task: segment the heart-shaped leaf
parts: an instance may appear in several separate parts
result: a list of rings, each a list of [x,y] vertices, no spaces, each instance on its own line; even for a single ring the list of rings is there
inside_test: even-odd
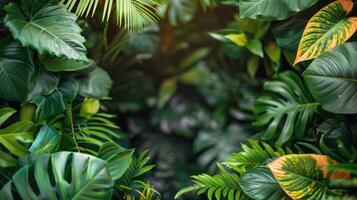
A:
[[[301,40],[299,46],[296,58],[294,64],[296,64],[302,61],[309,60],[315,58],[320,55],[324,52],[329,50],[340,44],[342,44],[350,38],[355,32],[357,28],[357,17],[352,17],[348,18],[346,17],[351,11],[353,7],[353,3],[352,0],[340,0],[332,3],[323,8],[310,19],[305,29]]]
[[[75,22],[77,18],[74,14],[70,13],[65,7],[61,6],[57,0],[21,0],[21,6],[15,3],[11,3],[4,7],[7,14],[4,21],[5,25],[9,28],[15,38],[19,40],[24,46],[32,47],[38,50],[42,54],[48,53],[57,57],[64,56],[70,59],[82,60],[86,61],[86,50],[83,44],[86,40],[80,35],[81,29]]]
[[[357,43],[348,43],[337,47],[330,52],[326,52],[312,62],[311,64],[303,74],[305,80],[313,96],[322,106],[326,110],[331,112],[348,114],[357,113],[357,109],[356,105],[357,99],[356,92],[357,94],[357,61],[355,58],[357,54]]]

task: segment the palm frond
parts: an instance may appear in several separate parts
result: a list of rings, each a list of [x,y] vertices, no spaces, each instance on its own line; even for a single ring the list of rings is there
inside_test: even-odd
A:
[[[142,31],[145,26],[147,25],[156,23],[158,21],[158,17],[156,14],[156,6],[159,4],[153,0],[107,0],[103,1],[95,0],[63,0],[62,2],[70,11],[74,10],[75,14],[79,16],[83,16],[88,17],[89,15],[93,16],[96,12],[99,6],[101,6],[103,10],[102,19],[103,21],[107,21],[110,19],[113,9],[115,9],[115,15],[118,25],[128,30],[135,31]]]

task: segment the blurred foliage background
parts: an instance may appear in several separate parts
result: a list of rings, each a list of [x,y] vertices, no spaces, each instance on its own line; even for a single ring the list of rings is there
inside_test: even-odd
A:
[[[238,19],[238,8],[233,1],[170,0],[160,2],[158,9],[160,20],[158,24],[145,27],[140,34],[117,29],[114,20],[100,24],[100,12],[94,20],[81,22],[85,37],[89,39],[86,44],[89,49],[89,57],[94,58],[111,76],[114,82],[110,101],[104,102],[106,111],[118,115],[117,122],[124,132],[128,132],[127,136],[132,146],[139,148],[139,150],[150,149],[152,161],[156,166],[150,174],[150,181],[161,194],[163,199],[173,199],[175,193],[181,188],[189,184],[191,175],[203,172],[216,172],[216,162],[222,162],[231,154],[241,149],[239,144],[255,133],[251,125],[252,107],[262,87],[262,82],[280,68],[278,60],[281,52],[276,47],[271,33],[267,34],[269,23]],[[256,38],[249,47],[239,44],[247,42],[247,38],[233,38],[236,34],[244,31],[249,38]],[[188,196],[187,199],[197,199],[200,197]],[[261,58],[268,52],[268,59]],[[233,34],[230,39],[228,34]]]

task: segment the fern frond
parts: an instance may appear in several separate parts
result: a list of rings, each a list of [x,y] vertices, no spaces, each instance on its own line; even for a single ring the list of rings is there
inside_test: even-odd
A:
[[[237,174],[229,173],[224,169],[222,165],[218,164],[221,171],[219,174],[212,176],[205,174],[200,175],[191,177],[193,178],[194,185],[189,187],[185,188],[178,192],[175,198],[177,198],[184,194],[188,192],[195,191],[200,195],[206,193],[209,200],[213,200],[214,199],[219,200],[222,198],[230,200],[241,200],[250,199],[242,190],[239,184],[239,178]]]
[[[79,16],[83,16],[88,17],[89,15],[93,16],[95,13],[99,5],[102,5],[103,12],[102,19],[104,21],[108,21],[112,13],[113,7],[115,7],[115,12],[117,24],[124,27],[125,29],[135,31],[142,31],[145,26],[147,25],[156,23],[158,21],[158,17],[156,14],[156,8],[157,2],[153,0],[106,0],[102,3],[98,0],[63,0],[62,2],[70,11],[74,10],[75,14]]]
[[[241,146],[243,150],[243,151],[234,154],[226,161],[223,164],[229,168],[230,168],[240,173],[241,173],[247,170],[255,167],[259,165],[265,161],[271,158],[274,158],[291,153],[292,153],[290,149],[285,150],[281,147],[277,147],[274,149],[270,146],[267,144],[263,142],[259,143],[258,141],[250,140],[247,142],[251,145],[242,144]]]
[[[144,189],[149,186],[148,185],[148,184],[144,182],[139,180],[138,178],[147,172],[154,168],[154,165],[148,165],[149,160],[150,158],[148,155],[148,151],[143,151],[137,158],[133,158],[133,159],[129,167],[122,177],[121,177],[119,185],[120,189],[125,190],[130,190]]]

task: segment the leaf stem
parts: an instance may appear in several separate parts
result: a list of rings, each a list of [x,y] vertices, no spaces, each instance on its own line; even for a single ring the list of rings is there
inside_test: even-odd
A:
[[[72,104],[69,104],[69,111],[70,123],[71,131],[73,139],[74,142],[78,152],[80,152],[80,149],[78,143],[77,144],[74,128],[73,117],[72,108]]]

